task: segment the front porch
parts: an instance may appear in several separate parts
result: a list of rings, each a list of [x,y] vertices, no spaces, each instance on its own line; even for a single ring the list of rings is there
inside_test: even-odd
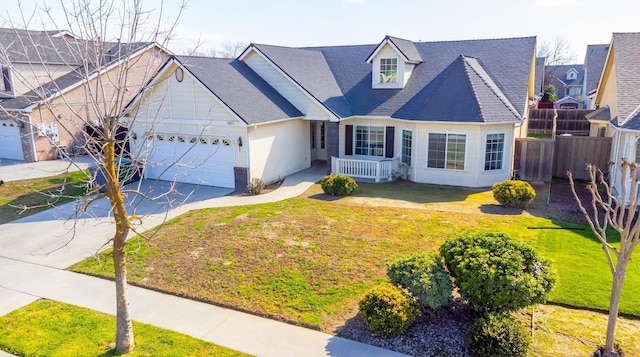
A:
[[[399,171],[399,158],[369,159],[358,159],[331,157],[331,174],[343,174],[355,178],[366,179],[370,179],[376,182],[387,181],[392,181]]]

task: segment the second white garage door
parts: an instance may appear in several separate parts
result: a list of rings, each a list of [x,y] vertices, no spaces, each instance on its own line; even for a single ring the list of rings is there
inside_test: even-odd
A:
[[[16,160],[24,160],[24,156],[21,141],[20,130],[17,123],[11,120],[0,120],[0,158],[4,158]]]
[[[229,188],[234,188],[234,146],[230,139],[219,137],[203,137],[169,134],[156,134],[148,137],[149,156],[144,171],[145,178],[180,182]]]

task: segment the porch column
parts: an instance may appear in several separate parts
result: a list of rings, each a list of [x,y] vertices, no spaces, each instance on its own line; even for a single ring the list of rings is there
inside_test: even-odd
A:
[[[327,155],[327,174],[331,173],[331,166],[332,156],[339,157],[339,122],[329,121],[327,123],[326,141]]]

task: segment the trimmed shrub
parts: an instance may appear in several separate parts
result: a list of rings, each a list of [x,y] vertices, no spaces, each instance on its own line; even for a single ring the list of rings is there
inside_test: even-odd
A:
[[[397,287],[389,283],[384,283],[371,290],[362,297],[359,303],[359,310],[365,322],[374,334],[387,337],[396,336],[404,332],[415,320],[421,314],[419,304],[409,295]]]
[[[250,183],[247,186],[247,190],[248,194],[252,195],[256,195],[260,194],[265,187],[265,185],[263,181],[259,178],[252,178]]]
[[[412,295],[418,299],[421,304],[432,309],[437,309],[450,303],[452,299],[452,293],[453,289],[450,277],[444,268],[440,255],[432,253],[423,252],[413,254],[403,257],[389,264],[387,274],[393,284],[395,284],[409,291]]]
[[[471,303],[476,311],[485,312],[500,312],[516,310],[534,304],[544,302],[556,281],[556,276],[549,262],[541,259],[534,249],[499,232],[482,232],[473,234],[463,234],[447,240],[440,248],[440,252],[444,259],[447,268],[454,279],[462,297]]]
[[[334,174],[323,177],[320,183],[323,190],[326,194],[334,196],[345,196],[351,194],[358,186],[355,180],[349,176],[345,175]]]
[[[527,181],[513,180],[506,180],[504,181],[495,183],[492,187],[493,196],[503,207],[518,208],[525,208],[532,202],[536,195],[536,193],[532,186]]]
[[[525,327],[519,322],[508,315],[492,313],[479,318],[475,319],[467,332],[467,343],[472,353],[477,356],[482,357],[508,357],[527,356],[529,348],[531,344],[531,339]]]

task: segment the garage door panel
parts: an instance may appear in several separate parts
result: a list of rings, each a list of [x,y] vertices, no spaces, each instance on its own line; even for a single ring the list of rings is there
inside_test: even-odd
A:
[[[0,120],[0,158],[12,159],[15,160],[24,160],[20,131],[19,124],[11,120]]]
[[[172,135],[168,135],[162,140],[154,140],[148,160],[145,166],[145,178],[183,182],[188,183],[224,187],[235,188],[233,168],[235,164],[233,147],[228,139],[210,138],[178,138]]]

